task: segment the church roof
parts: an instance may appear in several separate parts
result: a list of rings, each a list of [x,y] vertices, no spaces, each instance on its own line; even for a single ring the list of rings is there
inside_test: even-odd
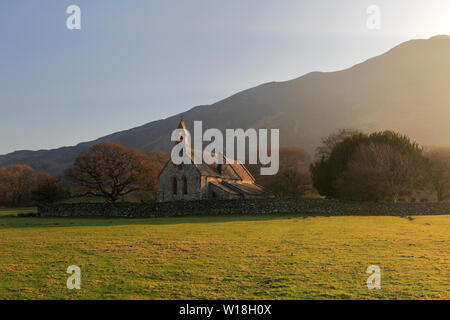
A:
[[[204,163],[198,164],[194,164],[202,176],[215,177],[220,177],[225,179],[247,181],[255,181],[254,177],[251,174],[245,167],[243,164],[235,160],[232,160],[222,155],[223,159],[223,163],[222,168],[219,168],[219,164],[208,164]],[[187,129],[183,120],[184,119],[180,119],[177,129]],[[188,154],[190,154],[192,163],[194,163],[194,150],[188,146]],[[211,156],[215,156],[212,153]]]
[[[235,160],[232,160],[223,156],[222,172],[220,172],[219,164],[207,164],[203,162],[202,164],[194,164],[197,168],[202,176],[215,177],[220,177],[228,179],[235,180],[253,181],[255,180],[251,173],[247,170],[243,164]],[[192,152],[192,162],[193,160],[193,150]]]
[[[263,190],[260,186],[253,183],[246,183],[228,182],[224,181],[218,182],[214,182],[212,181],[209,183],[220,189],[230,194],[235,194],[255,196],[259,196],[263,194]]]
[[[228,182],[222,181],[221,184],[222,185],[230,189],[237,191],[238,193],[250,195],[260,195],[263,193],[263,189],[259,185],[252,183],[244,183]]]
[[[239,194],[239,193],[231,188],[228,187],[221,183],[211,181],[209,183],[222,190],[230,194]]]

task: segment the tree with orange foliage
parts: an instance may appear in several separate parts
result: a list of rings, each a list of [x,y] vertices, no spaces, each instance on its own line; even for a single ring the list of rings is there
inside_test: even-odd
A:
[[[30,204],[31,200],[31,192],[36,180],[36,172],[32,168],[25,164],[21,163],[17,163],[0,169],[0,202],[5,205],[14,206]]]
[[[88,151],[79,155],[75,161],[73,167],[66,170],[66,177],[81,187],[82,195],[88,195],[96,197],[101,197],[110,202],[116,202],[121,197],[133,192],[141,190],[149,190],[155,188],[155,184],[152,178],[156,169],[147,155],[136,150],[117,143],[106,142],[92,146]]]

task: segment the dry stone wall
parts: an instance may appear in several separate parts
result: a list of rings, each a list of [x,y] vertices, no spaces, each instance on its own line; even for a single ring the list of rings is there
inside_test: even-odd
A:
[[[68,217],[79,216],[124,217],[159,217],[201,215],[219,215],[240,214],[245,215],[289,213],[294,214],[339,216],[348,215],[383,215],[394,216],[427,215],[450,214],[450,203],[363,203],[321,199],[278,200],[274,199],[251,199],[247,200],[203,200],[145,203],[89,203],[57,204],[38,207],[38,216]]]

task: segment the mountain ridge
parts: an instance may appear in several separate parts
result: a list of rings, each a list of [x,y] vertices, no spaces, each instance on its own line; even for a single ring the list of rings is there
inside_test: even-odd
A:
[[[93,144],[106,141],[115,141],[144,152],[171,150],[170,133],[176,126],[181,114],[190,130],[194,120],[202,120],[204,129],[215,127],[222,130],[226,128],[280,128],[280,145],[296,145],[312,153],[322,137],[339,128],[347,127],[361,129],[366,131],[383,130],[394,130],[407,134],[422,144],[450,145],[450,134],[445,119],[450,119],[450,91],[448,87],[450,80],[450,36],[439,35],[428,39],[409,40],[394,47],[383,54],[373,57],[346,69],[330,72],[315,71],[287,81],[264,83],[237,93],[210,105],[195,106],[180,114],[150,122],[137,127],[116,132],[94,140],[55,149],[33,151],[21,150],[0,156],[0,167],[16,162],[24,162],[36,169],[59,175],[70,165],[79,153],[86,150]]]

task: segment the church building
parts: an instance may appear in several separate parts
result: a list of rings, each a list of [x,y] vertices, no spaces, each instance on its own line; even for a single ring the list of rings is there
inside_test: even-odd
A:
[[[187,164],[175,165],[170,159],[165,165],[159,175],[159,189],[157,195],[157,201],[191,200],[214,199],[235,199],[258,198],[263,197],[263,188],[255,183],[255,179],[243,164],[237,161],[228,159],[223,156],[223,164],[194,164],[192,151],[190,149],[189,154],[192,164]],[[181,119],[177,129],[187,130],[184,123]]]

